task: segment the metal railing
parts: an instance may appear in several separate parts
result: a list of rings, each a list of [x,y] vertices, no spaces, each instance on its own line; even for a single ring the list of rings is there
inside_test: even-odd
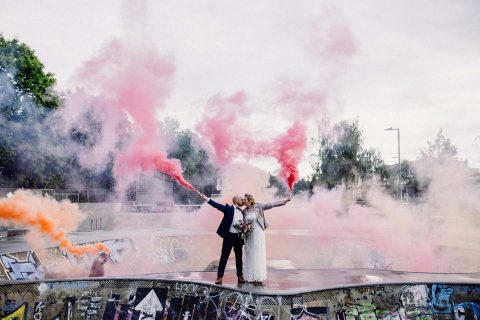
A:
[[[70,202],[79,203],[103,203],[116,202],[116,195],[114,191],[109,189],[93,189],[75,190],[53,189],[23,189],[46,196],[47,195],[52,197],[58,201],[66,200],[67,198]],[[0,188],[0,197],[4,198],[22,188]]]

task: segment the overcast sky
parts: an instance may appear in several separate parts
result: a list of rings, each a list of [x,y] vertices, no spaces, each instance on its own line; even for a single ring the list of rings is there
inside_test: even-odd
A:
[[[154,46],[174,58],[176,67],[174,88],[165,112],[176,116],[184,126],[194,128],[208,98],[218,93],[229,95],[241,90],[246,92],[252,105],[264,111],[255,126],[281,132],[289,123],[284,117],[265,113],[272,101],[271,95],[283,80],[294,80],[306,90],[319,90],[327,95],[326,104],[319,109],[334,121],[358,118],[365,135],[366,145],[380,150],[388,164],[394,162],[397,150],[396,134],[383,130],[388,127],[401,128],[402,159],[414,160],[428,140],[433,140],[439,129],[458,147],[460,157],[468,160],[471,166],[480,167],[480,24],[480,2],[451,0],[411,1],[353,1],[237,1],[211,0],[131,2],[87,0],[78,1],[48,0],[13,1],[0,0],[0,31],[8,38],[16,37],[34,49],[49,71],[56,75],[59,89],[65,90],[79,84],[70,80],[83,61],[96,54],[105,43],[114,37],[135,37],[140,33]],[[350,42],[345,44],[348,52],[340,58],[316,51],[328,37],[328,32],[336,32]],[[145,13],[131,15],[136,9]]]

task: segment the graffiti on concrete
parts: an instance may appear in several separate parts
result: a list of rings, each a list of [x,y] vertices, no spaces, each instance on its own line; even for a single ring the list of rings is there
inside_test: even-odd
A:
[[[42,302],[36,302],[34,308],[33,319],[36,320],[42,320],[43,318],[43,311],[45,307],[45,304]]]
[[[80,266],[89,271],[93,257],[88,255],[78,256],[72,255],[57,247],[45,249],[42,253],[42,258],[45,262],[41,262],[36,253],[32,250],[9,254],[4,254],[0,255],[0,279],[13,280],[24,280],[45,279],[50,274],[55,274],[67,262],[75,266]],[[121,261],[121,257],[124,252],[135,248],[131,239],[116,239],[103,241],[110,251],[110,259],[112,263],[117,263]]]
[[[4,273],[6,278],[12,280],[26,280],[43,279],[44,275],[43,268],[35,254],[32,250],[23,253],[15,254],[4,254],[0,255],[0,260],[2,265],[4,269]],[[23,254],[27,256],[23,259],[18,256]]]
[[[27,305],[25,304],[23,304],[20,306],[15,310],[9,314],[5,316],[2,317],[1,320],[9,320],[26,319],[26,315]]]
[[[293,320],[297,320],[318,319],[325,320],[329,319],[329,316],[328,307],[304,307],[302,308],[292,308],[291,311],[291,319]]]
[[[0,319],[69,320],[83,319],[122,320],[202,320],[231,319],[294,320],[313,319],[358,320],[455,319],[459,320],[480,319],[480,285],[454,284],[391,284],[333,289],[282,296],[245,292],[234,289],[207,284],[178,281],[167,281],[152,279],[120,279],[95,279],[52,281],[34,281],[18,283],[0,284]],[[26,278],[34,273],[12,268],[8,273]],[[12,256],[17,264],[28,262],[28,255]],[[7,264],[14,264],[8,259]]]
[[[166,264],[179,263],[187,263],[191,260],[191,256],[189,252],[181,242],[186,240],[181,237],[152,237],[141,247],[144,247],[145,253],[146,256],[155,260]]]
[[[133,306],[134,314],[138,314],[138,319],[141,320],[149,318],[156,319],[162,319],[165,309],[168,289],[164,288],[157,288],[153,289],[143,288],[139,288],[136,292],[134,301]]]
[[[420,319],[480,319],[480,286],[432,284],[388,285],[334,289],[289,296],[271,296],[238,291],[206,284],[152,280],[133,280],[109,279],[0,285],[2,319],[69,319],[140,320],[177,319],[181,320],[214,319],[288,319],[292,320],[307,319],[367,320]]]
[[[79,298],[77,304],[77,310],[82,313],[85,319],[95,319],[99,315],[99,311],[101,307],[102,297],[100,296],[86,296],[84,293],[83,297]]]
[[[133,248],[133,244],[132,240],[127,238],[128,239],[119,239],[102,241],[103,244],[107,246],[110,252],[110,260],[115,263],[121,261],[121,255],[125,250],[129,250]],[[67,259],[72,265],[78,265],[86,267],[90,267],[92,261],[92,257],[88,255],[82,255],[80,256],[71,254],[62,249],[61,252],[63,257]],[[80,246],[88,244],[87,243],[82,244],[76,244]]]
[[[167,296],[168,288],[137,288],[134,295],[129,295],[128,299],[125,300],[125,303],[121,303],[121,296],[117,294],[112,294],[106,302],[102,319],[106,320],[123,319],[128,319],[128,318],[141,320],[146,319],[163,319],[163,316],[167,307]]]

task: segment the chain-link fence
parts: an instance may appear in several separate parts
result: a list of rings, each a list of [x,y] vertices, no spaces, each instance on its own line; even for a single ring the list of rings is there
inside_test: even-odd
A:
[[[52,197],[58,201],[68,200],[74,203],[122,203],[131,210],[137,211],[156,212],[169,211],[179,209],[180,205],[185,210],[192,211],[198,208],[202,203],[200,197],[194,192],[185,188],[174,181],[166,175],[159,174],[154,176],[139,175],[134,183],[122,194],[109,189],[24,189],[39,194]],[[222,183],[216,180],[212,183],[205,183],[204,181],[192,179],[191,183],[208,196],[219,194],[222,187]],[[10,192],[11,194],[20,188],[5,187],[0,189],[0,198],[6,198]]]

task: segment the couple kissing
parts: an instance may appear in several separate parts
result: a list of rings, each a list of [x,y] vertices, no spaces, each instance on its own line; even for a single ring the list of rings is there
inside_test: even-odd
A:
[[[265,235],[265,231],[268,226],[265,216],[264,211],[276,207],[284,205],[291,200],[291,196],[285,199],[265,204],[256,203],[253,195],[247,194],[243,197],[237,195],[233,197],[232,201],[233,205],[226,204],[224,205],[218,203],[209,198],[202,193],[198,192],[201,198],[220,211],[224,214],[223,218],[217,230],[217,234],[223,238],[221,254],[218,270],[216,284],[221,284],[228,258],[233,247],[235,255],[237,275],[239,284],[250,282],[259,285],[267,278],[267,269]],[[246,260],[244,265],[242,258],[242,248],[245,243]]]

